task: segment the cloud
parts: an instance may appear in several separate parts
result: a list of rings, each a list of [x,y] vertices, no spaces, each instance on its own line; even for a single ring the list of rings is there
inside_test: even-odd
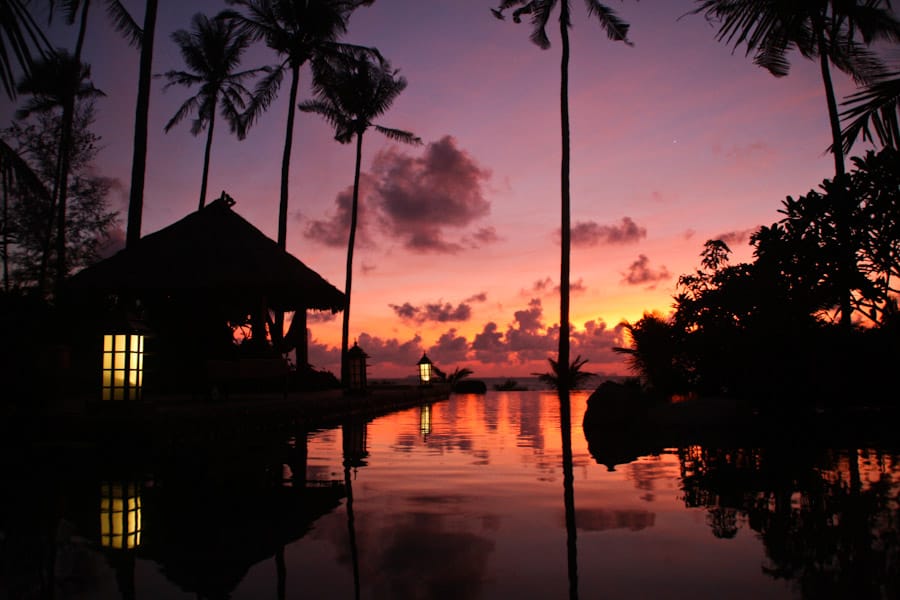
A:
[[[419,252],[455,253],[464,248],[461,243],[447,239],[448,230],[465,228],[490,213],[490,204],[484,195],[484,186],[490,179],[491,173],[466,152],[458,147],[455,139],[449,135],[427,145],[423,156],[413,157],[393,146],[383,150],[374,157],[371,169],[374,203],[378,207],[380,223],[387,234],[400,239],[405,248]],[[483,228],[475,233],[475,239],[485,243],[492,241],[496,235],[491,228]]]
[[[571,237],[572,247],[592,247],[604,244],[625,244],[634,243],[647,236],[646,228],[639,226],[628,216],[622,218],[621,223],[612,225],[601,225],[593,221],[577,222],[572,228]],[[559,229],[556,234],[559,235]]]
[[[554,284],[554,281],[549,277],[536,281],[529,290],[520,290],[520,296],[529,297],[535,294],[544,295],[551,293],[558,295],[560,291],[560,285]],[[580,278],[575,282],[570,281],[569,288],[571,294],[580,294],[587,291],[587,287],[584,283],[583,278]]]
[[[371,357],[370,364],[387,363],[412,367],[419,359],[424,351],[421,336],[415,335],[411,340],[401,341],[397,338],[383,339],[376,336],[372,336],[367,333],[361,333],[358,338],[358,345]]]
[[[327,310],[323,311],[309,310],[307,313],[307,323],[322,323],[333,322],[338,318],[338,314]]]
[[[483,363],[488,364],[506,359],[506,348],[503,339],[503,335],[499,330],[498,325],[494,322],[489,322],[483,326],[482,332],[476,335],[472,343],[472,347],[475,359]]]
[[[431,346],[427,351],[430,357],[438,364],[442,364],[446,365],[466,361],[469,350],[469,343],[465,337],[457,335],[457,329],[450,329],[449,331],[441,335],[435,345]]]
[[[418,323],[433,322],[461,322],[468,321],[471,317],[471,302],[484,302],[487,298],[486,294],[482,292],[471,297],[456,306],[442,301],[415,306],[408,302],[401,305],[389,304],[390,307],[400,318]]]
[[[671,276],[665,266],[663,266],[655,270],[649,266],[649,258],[645,255],[641,254],[629,267],[626,273],[623,273],[623,283],[634,285],[656,284],[656,283],[670,278]]]
[[[351,185],[337,195],[335,202],[335,210],[324,219],[308,221],[303,234],[306,238],[330,247],[347,248],[351,216],[353,186]],[[360,177],[359,199],[355,245],[360,246],[370,246],[372,242],[369,232],[369,215],[370,209],[366,200],[372,185],[370,176],[364,173]]]
[[[723,241],[731,247],[741,244],[742,245],[748,242],[750,237],[758,228],[751,228],[742,230],[727,232],[722,234],[715,238],[716,239]]]

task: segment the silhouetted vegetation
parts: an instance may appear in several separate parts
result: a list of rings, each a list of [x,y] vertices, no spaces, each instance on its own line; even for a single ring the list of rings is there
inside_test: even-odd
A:
[[[811,404],[883,404],[892,400],[881,391],[891,385],[892,366],[900,357],[900,317],[897,306],[897,280],[900,268],[900,156],[893,148],[854,159],[855,169],[844,186],[826,179],[819,190],[783,201],[783,219],[752,234],[754,262],[729,264],[730,248],[720,240],[708,240],[702,254],[702,269],[680,278],[674,313],[668,317],[648,314],[629,326],[634,347],[622,350],[648,387],[662,394],[686,393],[723,394],[749,398],[762,405],[778,401],[782,408]],[[857,326],[850,330],[836,327],[843,288],[838,269],[844,249],[838,230],[837,204],[847,197],[854,198],[849,214],[851,248],[853,257],[852,305]]]
[[[562,365],[562,372],[552,385],[557,386],[561,383],[573,383],[575,375],[565,373],[570,364],[570,350],[569,346],[570,328],[571,212],[570,187],[570,134],[568,88],[570,50],[569,29],[572,25],[569,1],[543,0],[502,0],[497,9],[492,9],[493,15],[503,21],[504,11],[511,10],[514,23],[520,23],[523,15],[529,16],[533,29],[529,39],[542,49],[549,49],[550,41],[546,29],[555,8],[559,6],[559,27],[561,46],[560,116],[561,122],[561,238],[559,346],[555,371]],[[620,19],[613,10],[595,0],[585,0],[588,16],[595,17],[601,28],[610,40],[631,44],[628,38],[629,24]]]
[[[317,80],[315,84],[316,99],[299,104],[300,110],[321,115],[335,128],[335,140],[345,145],[356,139],[356,155],[345,274],[345,303],[342,318],[341,359],[341,379],[345,386],[349,386],[348,357],[353,261],[358,218],[360,178],[363,136],[370,127],[392,140],[418,145],[422,143],[420,138],[408,131],[380,126],[371,121],[385,113],[406,87],[408,82],[385,59],[373,60],[366,51],[346,51],[332,56],[325,55],[319,59]]]
[[[787,580],[803,598],[894,598],[900,590],[900,571],[896,560],[900,528],[896,513],[898,484],[892,472],[897,463],[897,454],[852,449],[845,451],[802,449],[793,447],[739,448],[712,448],[692,446],[678,451],[686,507],[705,509],[712,534],[719,538],[734,538],[741,528],[748,527],[763,541],[767,559],[761,569],[771,578]],[[867,462],[869,467],[863,476],[862,468]]]

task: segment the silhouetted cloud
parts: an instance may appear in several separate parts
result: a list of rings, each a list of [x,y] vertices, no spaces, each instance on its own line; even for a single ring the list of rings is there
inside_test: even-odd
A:
[[[384,339],[361,332],[358,338],[358,344],[373,359],[371,364],[380,363],[390,363],[398,365],[414,365],[422,355],[423,350],[421,337],[417,334],[411,340],[401,341],[396,338]]]
[[[401,318],[419,323],[430,322],[461,322],[468,321],[471,317],[471,302],[485,302],[486,294],[480,293],[455,306],[450,303],[440,301],[419,306],[415,306],[407,302],[401,305],[389,304],[390,308]]]
[[[623,282],[632,285],[656,284],[656,283],[670,278],[671,275],[664,265],[656,269],[652,269],[649,264],[649,258],[645,255],[641,254],[628,268],[627,272],[623,274]]]
[[[750,237],[757,229],[756,227],[747,229],[728,232],[721,234],[714,239],[717,239],[723,241],[733,250],[737,245],[744,245],[749,241]]]
[[[382,225],[390,235],[399,239],[407,249],[423,252],[455,253],[463,248],[461,242],[447,240],[447,229],[463,229],[490,212],[490,203],[485,199],[483,187],[491,177],[491,172],[482,166],[470,155],[458,147],[455,139],[448,135],[428,145],[422,157],[414,157],[396,147],[390,147],[377,153],[372,163],[373,193]],[[491,240],[491,228],[483,228],[474,235],[484,243]]]
[[[429,356],[438,364],[448,365],[466,360],[469,350],[469,344],[467,339],[463,336],[459,336],[456,329],[451,329],[441,335],[435,345],[431,346],[427,351]]]
[[[554,283],[550,276],[534,283],[530,289],[526,290],[520,290],[520,295],[526,297],[530,297],[536,294],[543,295],[547,295],[551,294],[558,295],[560,291],[560,285]],[[569,289],[571,294],[580,294],[587,291],[587,287],[584,283],[583,278],[580,278],[574,282],[570,281]]]
[[[304,231],[304,237],[332,247],[345,248],[348,242],[352,203],[353,186],[351,185],[338,194],[335,200],[335,210],[325,219],[308,221]],[[360,179],[359,203],[357,218],[358,218],[355,245],[362,246],[370,246],[372,241],[369,235],[369,221],[368,217],[370,210],[367,199],[371,185],[371,177],[362,172]]]
[[[578,222],[571,229],[571,239],[573,247],[592,247],[604,244],[623,244],[634,243],[647,236],[646,228],[639,226],[628,216],[622,218],[620,224],[608,225],[602,225],[592,221]],[[557,230],[557,240],[561,231]]]
[[[338,318],[338,314],[327,310],[323,311],[308,310],[307,313],[307,323],[322,323],[333,322]]]
[[[530,301],[527,309],[515,311],[514,320],[507,329],[505,337],[508,353],[514,353],[519,362],[544,358],[557,347],[558,331],[556,337],[549,334],[543,321],[543,311],[540,299],[535,298]]]
[[[499,330],[498,325],[494,322],[489,322],[484,325],[482,332],[476,335],[472,343],[472,349],[474,352],[474,358],[483,363],[491,363],[505,358],[506,354],[506,348],[503,339],[503,335]]]

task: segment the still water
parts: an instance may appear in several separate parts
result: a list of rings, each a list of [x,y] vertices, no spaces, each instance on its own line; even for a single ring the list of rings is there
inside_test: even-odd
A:
[[[705,447],[629,449],[626,441],[587,440],[580,426],[588,393],[572,394],[572,440],[575,529],[567,528],[558,401],[552,392],[529,391],[450,396],[449,400],[331,429],[270,434],[236,443],[226,431],[172,437],[133,461],[111,449],[51,452],[20,461],[5,456],[0,506],[0,598],[415,598],[598,598],[900,598],[900,462],[896,449],[808,447],[794,439],[778,448]]]

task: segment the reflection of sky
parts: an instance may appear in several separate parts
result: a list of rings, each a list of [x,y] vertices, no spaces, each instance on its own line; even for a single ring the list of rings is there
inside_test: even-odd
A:
[[[451,592],[470,598],[529,597],[562,597],[567,589],[559,420],[555,395],[544,392],[507,393],[491,392],[484,396],[456,396],[432,406],[432,432],[423,440],[418,408],[380,418],[368,425],[368,466],[358,470],[353,481],[354,510],[363,596],[410,598],[416,589],[445,590],[427,597],[452,597]],[[703,597],[715,591],[734,597],[777,597],[783,588],[759,573],[764,554],[756,538],[743,528],[725,545],[712,535],[705,510],[685,510],[679,480],[678,455],[668,452],[609,471],[590,457],[580,425],[587,395],[577,392],[573,397],[573,444],[580,589],[582,597],[664,597],[675,588]],[[341,563],[340,576],[350,582],[346,513],[341,509],[318,520],[312,533],[292,546],[296,559],[289,569],[299,578],[318,576],[299,558],[309,553],[326,554]],[[311,435],[309,465],[318,472],[340,470],[340,437]],[[542,449],[524,441],[542,440]]]

